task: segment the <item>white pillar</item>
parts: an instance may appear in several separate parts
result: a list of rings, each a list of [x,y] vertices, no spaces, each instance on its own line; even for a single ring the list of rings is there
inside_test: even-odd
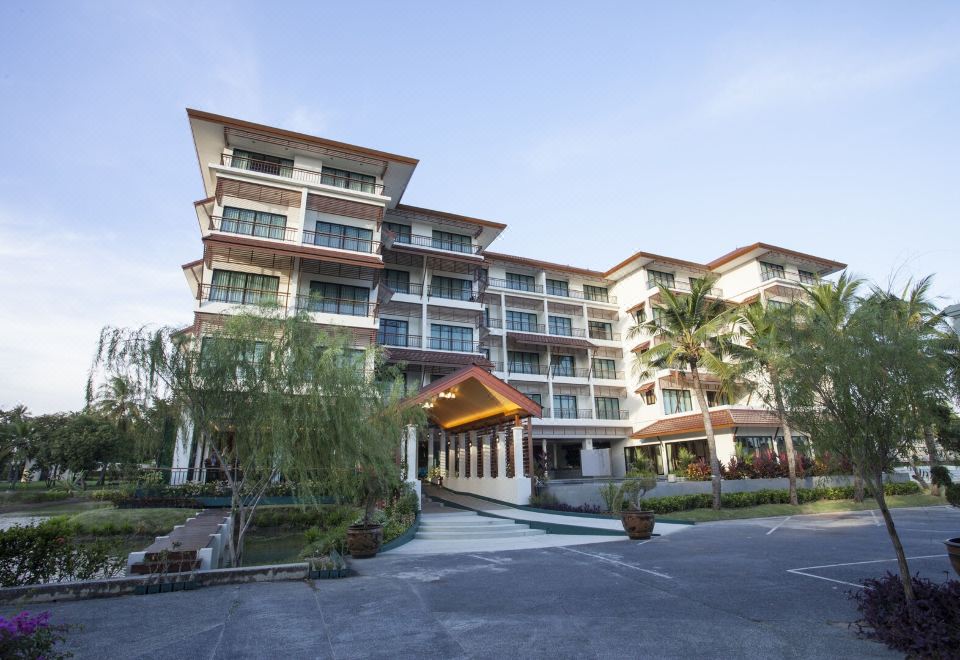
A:
[[[407,474],[406,482],[410,485],[417,495],[418,509],[420,508],[421,492],[421,484],[417,476],[417,435],[415,426],[408,425],[406,435],[406,452]]]
[[[516,477],[523,477],[523,457],[524,453],[523,444],[523,430],[522,426],[517,426],[512,428],[513,445],[514,475]]]
[[[480,447],[480,461],[482,462],[483,470],[483,478],[491,478],[491,463],[490,444],[486,437],[479,437]]]
[[[448,452],[446,431],[440,430],[440,441],[439,454],[441,473],[445,478],[447,476]]]
[[[470,446],[468,450],[469,460],[469,473],[472,478],[476,478],[477,474],[477,468],[479,457],[478,446],[478,435],[476,431],[469,431],[468,436]]]
[[[457,433],[457,440],[458,464],[459,467],[458,474],[458,478],[465,478],[466,472],[466,437],[464,433]]]
[[[429,471],[435,466],[434,449],[435,438],[433,430],[429,430],[427,434],[427,440],[428,444],[427,453],[427,461],[428,479],[429,477]]]
[[[592,450],[593,448],[592,439],[588,438],[587,438],[582,441],[582,449],[585,450]]]
[[[506,473],[507,459],[506,455],[507,449],[506,434],[503,430],[496,433],[497,453],[498,478],[505,479],[507,475]]]

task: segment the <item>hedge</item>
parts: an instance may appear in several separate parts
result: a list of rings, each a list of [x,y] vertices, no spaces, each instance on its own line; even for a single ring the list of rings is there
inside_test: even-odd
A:
[[[948,485],[946,491],[946,498],[948,503],[956,507],[960,507],[960,483]]]
[[[659,514],[711,507],[713,500],[711,493],[649,498],[642,499],[644,508]],[[749,492],[722,493],[721,498],[722,508],[738,508],[770,504],[789,504],[789,491],[767,489]],[[855,489],[850,485],[840,487],[824,487],[809,489],[798,489],[798,502],[805,503],[821,500],[832,500],[853,499]],[[886,483],[884,489],[886,495],[909,495],[921,493],[921,489],[915,482],[907,483]]]

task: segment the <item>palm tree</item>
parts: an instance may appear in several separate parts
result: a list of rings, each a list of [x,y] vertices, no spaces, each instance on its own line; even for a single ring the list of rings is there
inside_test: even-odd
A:
[[[99,388],[94,408],[98,413],[115,425],[122,438],[127,439],[134,426],[141,418],[141,408],[139,403],[138,390],[125,378],[118,376],[113,376]],[[102,485],[105,479],[108,462],[104,462],[97,485]]]
[[[749,379],[764,398],[771,398],[783,429],[788,468],[790,504],[798,506],[796,478],[796,459],[791,429],[786,415],[781,378],[783,370],[789,368],[790,344],[783,331],[791,319],[786,310],[777,310],[770,306],[765,307],[757,302],[740,309],[737,320],[738,334],[742,341],[732,347],[732,352],[743,372],[754,377]]]
[[[691,289],[689,293],[675,294],[665,286],[658,286],[662,302],[657,304],[658,317],[632,327],[628,333],[632,339],[650,332],[653,345],[646,351],[635,355],[635,368],[642,380],[661,369],[689,370],[702,416],[708,446],[712,474],[713,508],[719,511],[721,503],[721,474],[714,433],[700,370],[710,371],[724,382],[730,382],[732,370],[724,358],[734,337],[731,328],[735,308],[729,308],[722,300],[711,295],[716,276],[708,276],[700,279],[691,278]]]

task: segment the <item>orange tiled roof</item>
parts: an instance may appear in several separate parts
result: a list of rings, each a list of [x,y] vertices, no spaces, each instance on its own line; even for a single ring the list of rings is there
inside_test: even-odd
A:
[[[773,412],[768,410],[751,408],[731,408],[711,411],[710,418],[714,429],[747,426],[779,426],[781,422],[778,416]],[[647,438],[659,436],[666,436],[701,431],[705,430],[701,412],[659,420],[635,432],[631,438]]]

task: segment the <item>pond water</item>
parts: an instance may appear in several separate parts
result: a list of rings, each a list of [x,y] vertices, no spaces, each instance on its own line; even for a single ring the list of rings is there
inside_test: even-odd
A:
[[[305,535],[303,531],[297,531],[270,529],[257,529],[248,533],[245,539],[243,563],[247,566],[293,563],[300,561],[299,554],[306,545]]]
[[[31,526],[39,523],[47,519],[49,516],[31,516],[16,514],[12,515],[0,515],[0,531],[3,531],[15,526]]]

